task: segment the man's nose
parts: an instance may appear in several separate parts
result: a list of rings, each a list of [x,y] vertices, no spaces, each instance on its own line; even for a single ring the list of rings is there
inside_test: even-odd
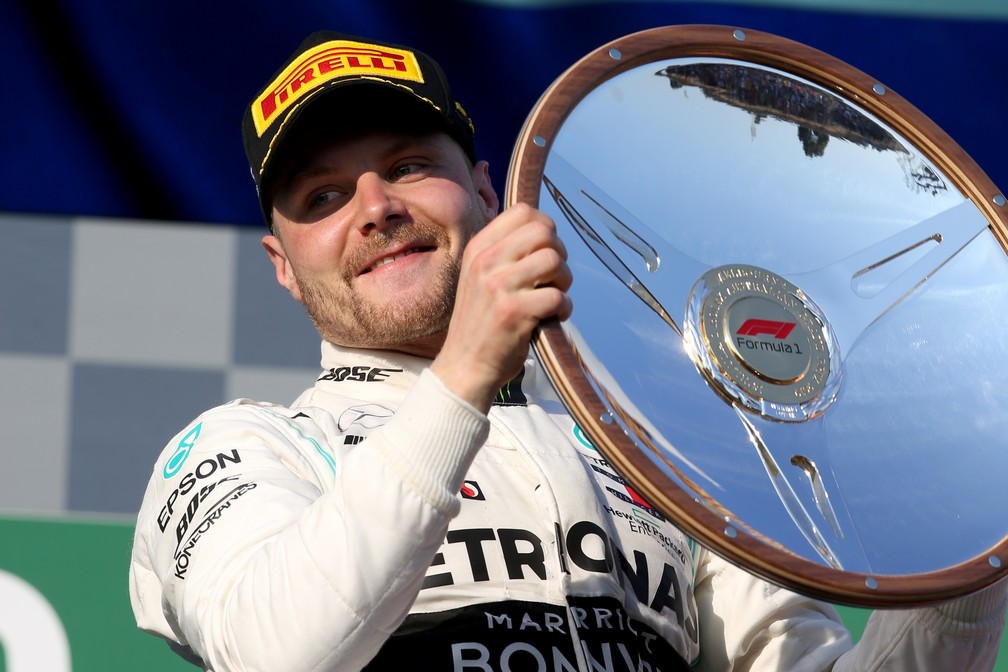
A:
[[[394,186],[374,172],[368,172],[361,175],[357,181],[354,199],[357,203],[359,219],[359,228],[364,232],[375,229],[383,229],[399,218],[404,214],[404,206],[394,193]]]

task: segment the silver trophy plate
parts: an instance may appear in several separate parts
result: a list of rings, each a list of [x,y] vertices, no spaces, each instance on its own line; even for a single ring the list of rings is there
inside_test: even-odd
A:
[[[974,591],[1008,572],[1008,518],[1001,507],[1008,470],[1008,260],[1008,214],[1004,197],[961,148],[910,104],[860,71],[814,49],[773,35],[718,26],[676,26],[635,33],[598,48],[573,66],[548,89],[530,115],[515,148],[505,201],[531,203],[553,217],[570,254],[575,312],[570,322],[542,324],[534,345],[564,402],[599,450],[660,512],[721,556],[783,586],[840,603],[874,607],[921,605]]]

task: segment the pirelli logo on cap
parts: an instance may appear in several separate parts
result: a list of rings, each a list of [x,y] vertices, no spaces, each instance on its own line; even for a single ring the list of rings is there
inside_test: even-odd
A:
[[[286,68],[252,104],[252,115],[258,135],[262,136],[273,121],[301,98],[318,87],[333,80],[353,76],[376,76],[424,83],[424,79],[417,59],[411,51],[353,41],[338,40],[323,43],[308,50]]]

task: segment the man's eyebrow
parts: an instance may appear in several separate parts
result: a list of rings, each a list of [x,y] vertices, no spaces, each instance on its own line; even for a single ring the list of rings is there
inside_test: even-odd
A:
[[[330,163],[314,162],[289,175],[282,182],[282,186],[287,189],[291,189],[297,186],[298,183],[304,181],[317,177],[328,175],[338,172],[338,168]]]

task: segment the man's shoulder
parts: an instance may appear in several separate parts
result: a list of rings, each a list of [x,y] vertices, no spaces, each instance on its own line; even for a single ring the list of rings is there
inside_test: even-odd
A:
[[[257,424],[288,424],[289,420],[321,418],[332,414],[329,406],[339,407],[361,402],[357,399],[336,397],[319,400],[316,395],[309,394],[310,390],[289,404],[284,404],[247,398],[236,398],[203,411],[190,422],[235,422]]]
[[[296,405],[286,406],[275,403],[239,398],[206,410],[191,420],[166,443],[155,464],[154,475],[170,480],[190,464],[209,459],[217,459],[220,453],[248,456],[262,455],[271,460],[279,457],[287,463],[291,460],[290,454],[326,452],[322,447],[327,445],[334,425],[331,415],[325,410],[317,407]]]
[[[331,448],[332,419],[321,409],[306,407],[291,407],[248,399],[236,399],[207,410],[195,417],[166,443],[154,462],[144,499],[157,503],[164,499],[166,493],[178,490],[185,495],[193,486],[211,482],[220,477],[254,471],[259,474],[278,473],[292,473],[302,479],[318,484],[329,481],[336,471],[336,458]]]
[[[294,404],[289,406],[273,402],[263,401],[247,398],[237,398],[203,411],[196,419],[197,421],[201,419],[246,421],[251,422],[262,421],[279,416],[285,417],[296,413]]]

